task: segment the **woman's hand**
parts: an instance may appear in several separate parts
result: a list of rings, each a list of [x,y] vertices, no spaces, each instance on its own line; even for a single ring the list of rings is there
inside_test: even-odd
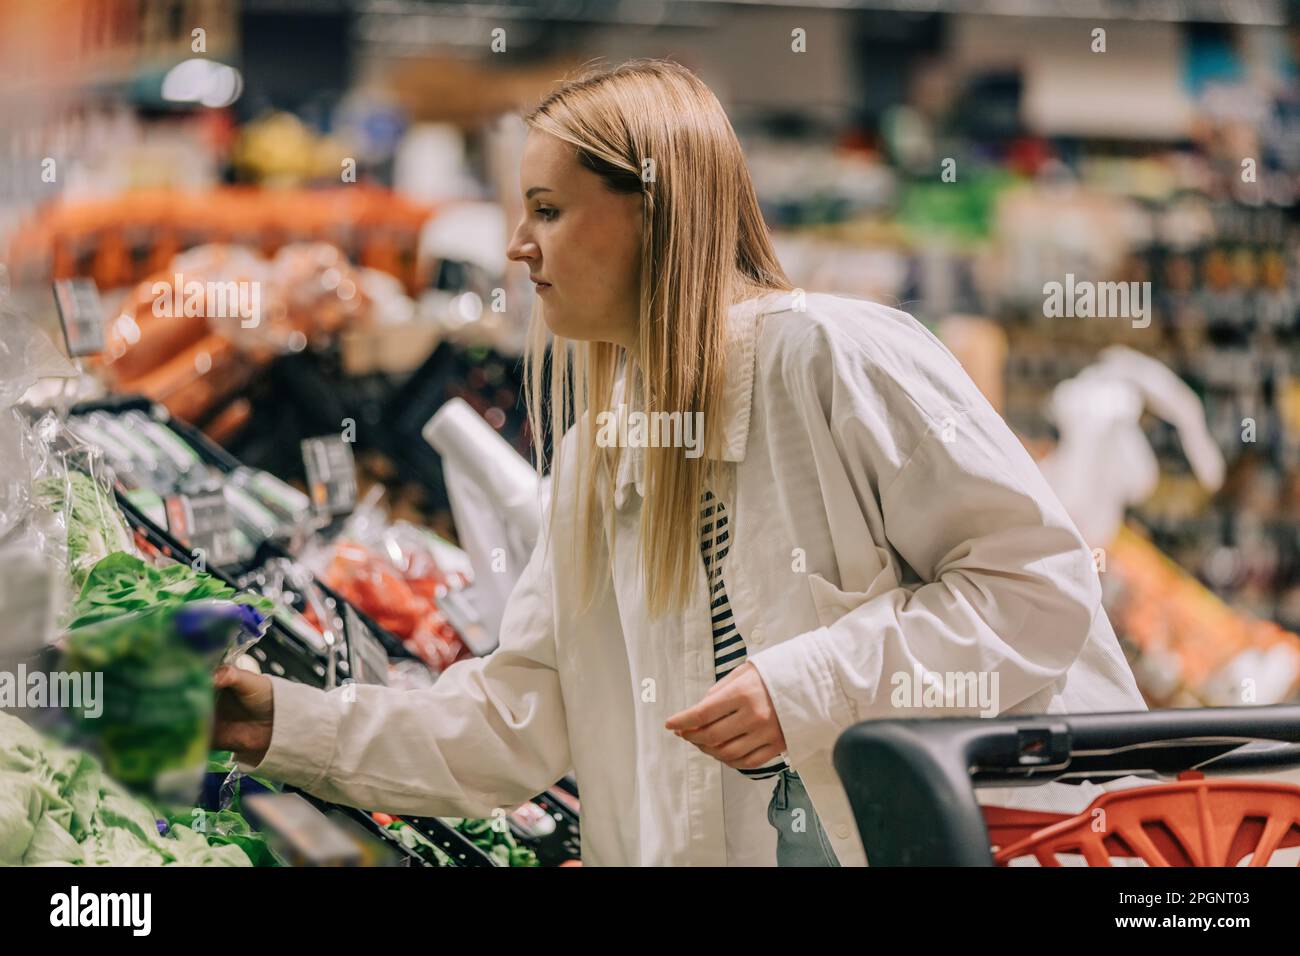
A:
[[[757,669],[747,661],[713,685],[699,703],[670,717],[665,726],[710,756],[736,769],[756,769],[771,763],[785,751],[786,743],[771,699]]]
[[[214,675],[214,685],[217,691],[212,743],[213,749],[234,751],[237,761],[253,765],[260,763],[270,745],[273,722],[273,693],[270,678],[227,665],[219,668]]]

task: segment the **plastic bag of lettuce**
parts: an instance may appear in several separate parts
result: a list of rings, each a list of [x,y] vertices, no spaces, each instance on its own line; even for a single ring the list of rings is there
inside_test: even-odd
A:
[[[205,773],[213,712],[212,670],[224,656],[245,650],[263,634],[274,605],[266,598],[236,592],[215,577],[182,564],[157,569],[130,554],[114,553],[97,562],[90,570],[72,609],[72,620],[63,640],[65,669],[104,675],[99,710],[72,711],[79,728],[103,759],[107,773],[134,790],[175,806],[193,804]]]
[[[113,500],[111,491],[85,473],[70,467],[55,475],[37,480],[34,484],[37,500],[54,514],[65,538],[67,571],[73,589],[81,587],[89,570],[99,561],[117,551],[132,553],[134,549],[131,535]]]

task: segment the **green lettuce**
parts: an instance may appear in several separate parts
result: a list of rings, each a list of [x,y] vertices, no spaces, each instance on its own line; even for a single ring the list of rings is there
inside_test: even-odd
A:
[[[34,483],[38,502],[61,517],[66,533],[68,575],[75,591],[80,588],[89,570],[99,561],[114,552],[134,550],[133,539],[113,498],[91,476],[76,470],[69,470],[67,474],[41,479]]]
[[[197,787],[207,757],[213,710],[212,653],[197,649],[177,636],[174,620],[177,609],[199,600],[222,600],[246,604],[267,616],[275,605],[264,597],[241,594],[214,577],[181,564],[157,569],[132,555],[117,552],[99,561],[90,571],[72,608],[73,622],[64,639],[68,670],[103,673],[103,712],[96,717],[81,715],[81,728],[94,739],[111,775],[139,791],[176,798]]]
[[[73,604],[70,629],[75,629],[125,614],[208,599],[222,599],[247,604],[268,617],[274,609],[274,603],[265,597],[236,591],[215,577],[180,563],[156,569],[134,555],[119,552],[106,556],[90,569]],[[133,649],[117,648],[118,653],[130,652],[140,657],[156,649],[137,645]]]
[[[250,866],[252,861],[237,839],[225,836],[219,841],[180,824],[170,827],[166,834],[160,833],[154,809],[127,793],[118,783],[103,774],[99,764],[89,754],[51,742],[15,717],[0,712],[0,866],[36,865],[137,866],[181,865],[190,866]],[[184,819],[198,816],[189,812],[178,816]]]
[[[169,822],[173,828],[187,827],[204,836],[211,846],[237,846],[247,856],[254,866],[277,866],[281,863],[270,848],[264,835],[252,829],[242,814],[233,810],[209,811],[196,808],[188,812],[179,812],[169,816]]]

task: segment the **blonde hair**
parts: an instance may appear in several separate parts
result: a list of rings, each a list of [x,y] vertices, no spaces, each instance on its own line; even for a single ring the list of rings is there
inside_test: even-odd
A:
[[[553,338],[549,368],[550,436],[555,457],[552,488],[561,489],[562,439],[570,423],[581,423],[574,445],[581,476],[570,554],[586,607],[594,598],[597,517],[603,515],[605,533],[613,539],[613,483],[623,449],[597,447],[593,422],[600,411],[612,410],[614,389],[620,370],[625,374],[622,401],[648,413],[702,413],[705,454],[690,459],[678,448],[644,447],[644,502],[640,522],[641,562],[647,606],[652,617],[685,606],[693,585],[699,554],[701,495],[714,477],[708,455],[720,448],[720,410],[725,383],[726,321],[730,306],[768,291],[792,288],[773,250],[740,145],[725,112],[710,89],[690,71],[670,61],[639,59],[612,68],[592,70],[557,87],[524,117],[527,126],[574,145],[580,164],[601,176],[609,190],[642,195],[641,285],[636,351],[605,342]],[[548,331],[535,303],[525,353],[527,376],[526,402],[541,475],[545,470],[541,398]],[[552,507],[547,532],[549,536],[558,508]]]

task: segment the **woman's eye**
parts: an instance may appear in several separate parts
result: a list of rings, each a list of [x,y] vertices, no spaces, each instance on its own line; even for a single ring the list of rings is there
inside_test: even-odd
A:
[[[558,214],[558,210],[548,207],[539,207],[536,211],[539,216],[545,221],[553,221]]]

